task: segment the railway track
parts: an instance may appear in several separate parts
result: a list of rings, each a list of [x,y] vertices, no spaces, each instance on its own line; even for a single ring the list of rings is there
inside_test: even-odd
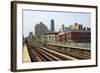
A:
[[[32,43],[26,43],[29,53],[31,60],[31,62],[37,62],[50,61],[57,61],[70,60],[79,60],[73,57],[68,56],[63,54],[49,49],[44,47],[38,46],[40,45],[35,45]]]

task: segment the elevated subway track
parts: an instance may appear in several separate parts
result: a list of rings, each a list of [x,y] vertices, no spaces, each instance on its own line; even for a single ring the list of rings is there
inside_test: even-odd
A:
[[[78,60],[78,59],[71,56],[67,55],[64,54],[51,49],[49,49],[45,47],[35,44],[31,43],[32,42],[27,42],[26,45],[28,49],[29,54],[31,59],[31,62],[37,62],[50,61],[57,61],[70,60]]]
[[[45,47],[53,50],[67,55],[77,58],[78,59],[82,59],[80,60],[85,59],[90,59],[91,57],[91,49],[87,48],[74,47],[72,46],[64,45],[50,44],[45,43],[43,46]]]

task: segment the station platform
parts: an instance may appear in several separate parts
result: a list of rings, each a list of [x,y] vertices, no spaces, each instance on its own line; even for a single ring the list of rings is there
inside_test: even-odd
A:
[[[26,45],[24,45],[22,53],[22,62],[25,63],[31,62],[31,61],[28,50]]]

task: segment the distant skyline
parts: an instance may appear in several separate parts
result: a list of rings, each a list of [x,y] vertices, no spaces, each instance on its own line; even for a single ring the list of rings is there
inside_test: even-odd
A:
[[[72,25],[77,22],[77,23],[82,24],[82,25],[87,27],[91,27],[91,14],[89,13],[81,13],[77,12],[79,13],[73,12],[61,12],[47,11],[36,11],[32,10],[34,11],[30,10],[32,11],[26,10],[24,10],[23,13],[23,33],[24,37],[27,37],[29,33],[29,32],[33,32],[34,35],[34,33],[35,25],[40,23],[41,22],[42,22],[46,25],[49,30],[50,30],[51,22],[52,18],[54,21],[55,29],[57,32],[60,28],[61,29],[62,24],[64,24],[65,27],[69,27],[69,25]]]

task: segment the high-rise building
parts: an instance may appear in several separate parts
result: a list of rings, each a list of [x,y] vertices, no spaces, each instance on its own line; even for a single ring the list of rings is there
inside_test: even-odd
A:
[[[40,24],[36,24],[35,29],[35,35],[38,36],[42,36],[42,34],[44,34],[48,33],[48,29],[46,25],[45,27],[45,24],[42,22],[38,23]]]
[[[72,29],[82,30],[83,29],[83,25],[76,23],[74,25],[70,25],[69,28]]]
[[[62,24],[62,31],[64,31],[65,27],[64,28],[64,24]]]
[[[28,41],[32,41],[33,33],[34,32],[29,32]]]
[[[75,29],[82,30],[83,29],[83,25],[76,23],[75,23],[74,27],[75,25]]]
[[[54,20],[52,18],[51,23],[51,32],[54,32],[55,30],[54,24]]]

